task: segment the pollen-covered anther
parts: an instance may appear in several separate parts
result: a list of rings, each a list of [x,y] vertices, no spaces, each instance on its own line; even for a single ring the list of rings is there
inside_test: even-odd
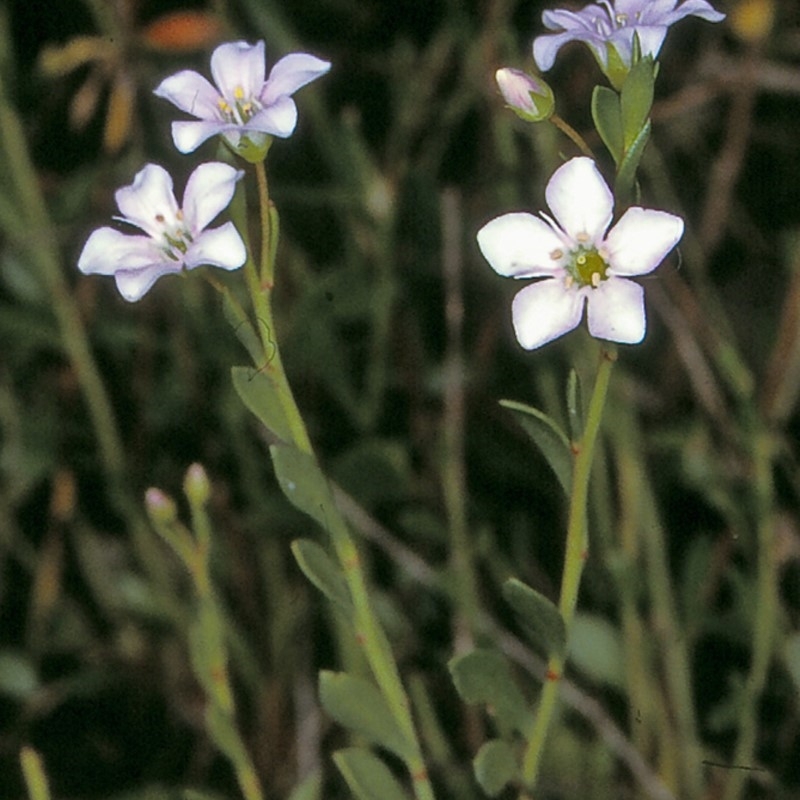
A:
[[[244,99],[245,95],[243,87],[237,86],[233,92],[235,100],[240,101]]]
[[[627,24],[628,19],[628,15],[624,13],[618,13],[615,18],[618,25],[623,26]]]
[[[569,289],[574,285],[575,281],[573,277],[573,276],[569,274],[565,276],[564,284],[566,289]]]
[[[600,284],[601,280],[601,276],[599,272],[594,272],[591,277],[591,284],[594,288],[598,288]]]
[[[552,260],[557,261],[564,257],[564,252],[559,247],[550,252],[549,256]]]
[[[575,238],[578,243],[585,244],[590,241],[590,236],[586,232],[582,232],[577,234]]]

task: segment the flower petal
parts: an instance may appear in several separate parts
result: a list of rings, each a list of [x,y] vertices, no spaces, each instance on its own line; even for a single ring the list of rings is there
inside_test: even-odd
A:
[[[124,219],[140,228],[155,238],[160,238],[164,228],[164,224],[173,225],[176,221],[178,206],[174,195],[172,178],[162,166],[147,163],[135,176],[132,184],[118,189],[115,194],[115,199]]]
[[[208,265],[230,270],[236,269],[242,266],[246,259],[246,250],[240,235],[232,222],[228,222],[217,228],[204,231],[190,246],[185,256],[185,263],[188,269],[203,265]]]
[[[115,279],[118,290],[126,301],[135,302],[142,298],[157,280],[164,275],[181,272],[181,265],[176,262],[168,264],[155,265],[141,270],[120,270],[115,273]]]
[[[171,127],[173,142],[180,153],[187,154],[192,152],[211,137],[239,127],[228,123],[208,121],[174,121]]]
[[[107,226],[94,231],[86,242],[78,260],[78,269],[85,274],[113,275],[118,269],[139,269],[159,264],[165,260],[164,254],[150,236],[126,235]]]
[[[301,53],[292,53],[281,58],[271,69],[269,77],[261,93],[261,100],[266,105],[270,105],[283,95],[290,95],[300,88],[326,73],[330,70],[331,64],[312,55]]]
[[[512,303],[512,318],[517,339],[523,348],[530,350],[537,348],[553,340],[575,328],[580,322],[587,290],[566,289],[564,282],[560,279],[547,279],[530,285],[522,289],[515,297]]]
[[[725,18],[725,14],[717,11],[705,0],[686,0],[666,17],[664,24],[670,25],[679,20],[687,16],[696,16],[708,21],[717,22]]]
[[[220,119],[220,112],[219,105],[220,93],[202,75],[190,70],[184,70],[163,80],[155,90],[154,94],[171,102],[181,110],[198,118],[207,120]]]
[[[478,231],[477,240],[482,253],[494,270],[500,275],[521,278],[549,276],[561,273],[557,261],[553,257],[554,251],[564,251],[564,242],[550,226],[539,218],[525,212],[515,212],[503,215],[490,221]]]
[[[257,98],[261,92],[265,78],[265,48],[263,40],[252,46],[243,41],[221,44],[213,52],[211,58],[211,70],[214,81],[227,100],[235,100],[237,92],[241,91],[244,99]]]
[[[678,216],[661,211],[631,206],[608,234],[602,247],[608,263],[610,274],[624,276],[643,275],[653,271],[680,240],[684,227],[683,220]]]
[[[245,173],[221,162],[208,162],[198,166],[189,177],[184,193],[183,204],[184,221],[193,236],[197,236],[232,200],[237,182]]]
[[[547,34],[536,37],[533,43],[533,56],[536,64],[541,71],[548,71],[553,67],[557,53],[563,45],[576,40],[584,40],[585,35],[578,31],[567,31],[562,33],[552,34]]]
[[[297,108],[293,99],[287,95],[280,97],[272,104],[259,112],[250,119],[244,129],[257,131],[285,138],[291,135],[296,126],[298,115]]]
[[[578,157],[570,160],[556,170],[546,187],[546,197],[548,205],[559,224],[572,239],[583,242],[583,236],[596,243],[603,235],[611,221],[613,212],[613,196],[608,186],[599,172],[593,160],[587,157]]]
[[[591,335],[597,338],[622,343],[633,344],[641,342],[644,337],[646,326],[644,302],[644,292],[642,287],[632,281],[621,278],[611,277],[604,281],[595,289],[591,289],[588,295],[587,316],[588,328]]]

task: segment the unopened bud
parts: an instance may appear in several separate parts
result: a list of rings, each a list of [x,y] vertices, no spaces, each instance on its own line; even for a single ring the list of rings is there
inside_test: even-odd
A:
[[[184,492],[191,503],[201,505],[205,505],[208,501],[211,489],[210,482],[204,467],[198,463],[194,463],[187,470],[184,480]]]
[[[501,93],[509,108],[515,112],[521,119],[532,122],[539,122],[547,119],[552,115],[555,103],[553,93],[549,85],[540,78],[536,78],[520,70],[512,68],[502,68],[497,70],[495,77]]]
[[[147,512],[154,524],[169,524],[174,522],[177,518],[177,509],[174,501],[161,490],[157,488],[149,488],[145,494],[145,504]]]

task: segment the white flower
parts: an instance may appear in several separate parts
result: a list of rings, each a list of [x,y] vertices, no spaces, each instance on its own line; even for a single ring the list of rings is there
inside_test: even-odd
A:
[[[613,211],[613,195],[591,159],[579,156],[562,165],[552,176],[546,188],[546,199],[554,219],[544,214],[540,218],[527,213],[509,213],[487,223],[477,234],[479,247],[493,269],[501,275],[519,278],[546,278],[522,289],[513,299],[512,314],[516,338],[525,349],[535,349],[573,329],[579,324],[586,306],[589,333],[596,338],[623,343],[638,343],[644,338],[646,322],[642,287],[627,278],[651,273],[683,236],[682,218],[665,212],[634,207],[628,209],[609,232]]]
[[[231,202],[236,184],[243,173],[224,163],[211,162],[199,165],[189,178],[185,189],[183,208],[179,207],[174,195],[172,177],[161,167],[150,163],[137,173],[132,184],[119,189],[114,195],[122,216],[117,219],[143,230],[146,235],[137,234],[129,235],[109,227],[98,228],[90,235],[79,258],[78,267],[84,274],[114,275],[119,292],[128,301],[138,301],[161,276],[204,265],[210,265],[229,270],[241,267],[247,258],[243,240],[231,221],[217,228],[207,229],[212,220]]]
[[[270,136],[287,137],[294,131],[297,120],[297,108],[291,96],[298,89],[330,70],[330,63],[304,53],[292,53],[278,60],[265,81],[265,49],[263,40],[252,46],[242,41],[219,45],[211,55],[211,71],[216,87],[195,71],[185,70],[167,78],[154,90],[155,94],[168,100],[183,111],[196,117],[197,121],[172,122],[172,134],[175,145],[181,153],[190,153],[209,138],[220,133],[235,150],[251,147],[264,152]]]
[[[631,66],[634,33],[638,34],[643,56],[657,57],[670,26],[686,16],[695,16],[714,22],[724,19],[725,15],[716,11],[707,0],[686,0],[679,5],[677,0],[600,0],[600,4],[591,4],[576,12],[560,9],[548,10],[543,13],[543,24],[554,33],[536,37],[533,46],[534,58],[540,70],[547,71],[552,67],[558,50],[569,41],[583,41],[589,46],[604,69],[609,66],[607,46],[614,47],[626,67]]]

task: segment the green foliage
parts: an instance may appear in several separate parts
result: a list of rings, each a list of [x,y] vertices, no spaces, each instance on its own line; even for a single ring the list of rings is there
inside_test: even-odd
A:
[[[503,730],[526,733],[530,724],[530,714],[527,701],[519,689],[513,677],[507,660],[499,652],[488,650],[476,650],[465,655],[452,659],[448,665],[457,690],[466,703],[486,705]]]
[[[503,595],[509,604],[514,608],[526,630],[530,635],[533,645],[548,655],[562,656],[566,646],[566,632],[563,619],[558,609],[551,601],[535,590],[517,579],[511,578],[502,585]]]
[[[348,748],[334,753],[333,758],[336,764],[357,800],[408,800],[407,794],[385,764],[379,758],[369,751],[361,748]]]
[[[510,745],[504,740],[492,739],[484,743],[473,760],[473,767],[477,781],[488,796],[495,797],[504,789],[506,785],[516,778],[518,771],[517,760],[514,752]]]
[[[411,757],[411,746],[405,735],[400,729],[392,713],[375,684],[368,680],[345,673],[322,671],[319,678],[320,700],[327,713],[344,726],[365,737],[372,743],[385,748],[404,759]]]

